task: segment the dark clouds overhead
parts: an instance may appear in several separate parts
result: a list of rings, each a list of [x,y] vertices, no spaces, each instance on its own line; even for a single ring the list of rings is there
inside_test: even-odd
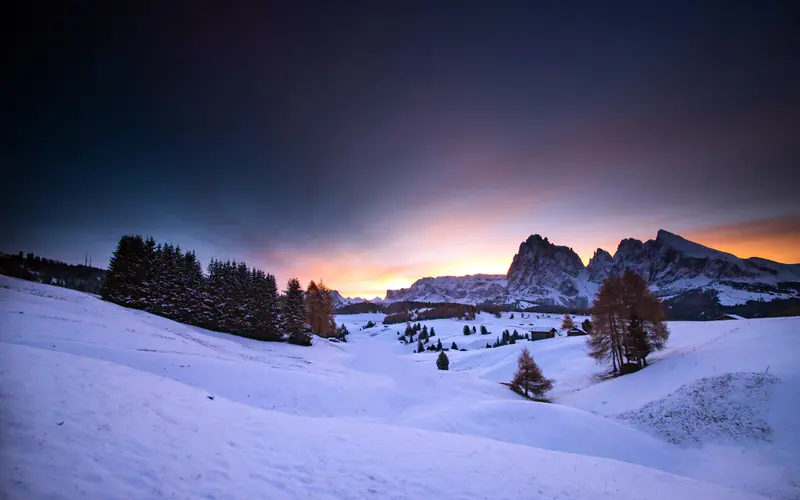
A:
[[[685,2],[552,5],[544,8],[530,2],[475,3],[343,2],[170,2],[146,3],[98,2],[44,9],[41,5],[19,5],[7,17],[11,78],[2,85],[12,125],[2,157],[5,170],[17,172],[13,190],[6,187],[3,213],[9,244],[57,255],[108,252],[120,232],[138,231],[206,246],[201,252],[243,256],[354,244],[376,249],[414,214],[421,224],[438,217],[443,204],[468,217],[470,211],[498,203],[519,207],[509,252],[537,226],[531,201],[566,196],[591,202],[595,218],[630,214],[646,202],[657,215],[687,207],[699,214],[753,210],[751,219],[797,213],[800,149],[800,76],[796,2]],[[569,225],[580,214],[551,212]],[[734,223],[717,214],[708,224]]]

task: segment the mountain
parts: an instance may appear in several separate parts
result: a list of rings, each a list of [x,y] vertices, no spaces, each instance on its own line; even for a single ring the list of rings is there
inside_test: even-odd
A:
[[[344,297],[336,290],[332,289],[330,292],[333,302],[334,308],[336,308],[352,304],[364,302],[368,302],[368,300],[360,297]]]
[[[513,258],[507,274],[509,295],[516,298],[529,299],[534,302],[551,305],[565,305],[577,307],[587,307],[596,287],[588,287],[588,273],[578,255],[570,247],[554,245],[538,234],[531,236],[520,245],[517,253]]]
[[[478,274],[474,275],[460,276],[428,277],[417,280],[410,287],[397,290],[387,290],[386,301],[392,302],[399,301],[446,302],[469,303],[473,304],[493,300],[506,293],[507,281],[506,276],[500,275]]]
[[[586,267],[571,248],[551,243],[547,238],[536,234],[521,243],[511,262],[507,275],[481,275],[454,277],[422,278],[406,289],[387,290],[386,301],[416,301],[478,303],[484,302],[503,303],[526,302],[532,304],[583,308],[590,304],[603,280],[631,269],[643,276],[656,294],[664,298],[674,298],[691,291],[713,291],[721,305],[743,304],[749,300],[766,301],[800,297],[800,264],[783,264],[756,257],[745,259],[695,243],[665,230],[659,230],[655,239],[644,242],[630,238],[620,242],[613,256],[605,250],[597,249]]]

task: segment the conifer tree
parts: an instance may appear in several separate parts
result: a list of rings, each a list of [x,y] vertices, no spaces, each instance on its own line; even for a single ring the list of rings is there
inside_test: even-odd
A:
[[[253,336],[258,339],[268,341],[277,341],[281,339],[279,316],[279,306],[277,286],[275,278],[273,275],[260,272],[257,279],[258,285],[258,290],[257,299],[253,313],[255,320]]]
[[[575,328],[575,325],[573,320],[571,316],[567,313],[565,313],[562,320],[561,329],[567,331],[573,328]]]
[[[468,325],[464,325],[463,332],[464,335],[469,335],[472,333]]]
[[[440,370],[448,370],[449,368],[449,359],[444,351],[441,351],[437,359],[437,368]]]
[[[476,327],[473,324],[472,329],[472,333],[474,333],[472,334],[477,333]]]
[[[417,347],[417,353],[421,353],[424,352],[424,348],[423,344],[421,340],[418,340]]]
[[[306,332],[305,317],[305,307],[303,293],[300,282],[295,278],[288,280],[284,296],[284,300],[281,318],[284,332],[288,334],[288,342],[300,345],[311,345],[311,340],[310,335]]]
[[[336,326],[333,314],[333,301],[330,293],[330,289],[320,280],[319,285],[312,280],[308,286],[306,296],[306,310],[307,322],[311,327],[312,332],[323,337],[335,335],[336,330]]]
[[[433,337],[437,334],[435,334],[435,330],[434,327],[431,327],[429,337]]]
[[[441,339],[438,339],[436,347],[436,350],[441,351],[442,351],[443,347],[441,341]]]
[[[511,383],[511,388],[528,396],[530,392],[535,396],[540,397],[552,388],[553,384],[552,380],[545,378],[531,356],[527,348],[523,348],[518,359],[518,368]]]
[[[490,333],[486,327],[485,325],[481,325],[481,330],[480,328],[481,334],[482,335],[487,335]]]
[[[143,240],[141,236],[127,236],[121,238],[115,251],[110,260],[109,269],[101,289],[101,297],[105,300],[116,303],[123,306],[144,309],[148,302],[148,281],[152,273],[154,243],[153,239]]]
[[[458,350],[458,347],[455,341],[454,341],[451,346],[451,350]]]
[[[653,351],[663,349],[670,334],[664,321],[665,317],[662,302],[652,294],[643,278],[631,270],[627,270],[622,277],[612,276],[604,281],[592,306],[591,332],[587,339],[588,354],[599,362],[611,361],[613,373],[623,369],[624,358],[637,369],[646,366],[646,356]]]

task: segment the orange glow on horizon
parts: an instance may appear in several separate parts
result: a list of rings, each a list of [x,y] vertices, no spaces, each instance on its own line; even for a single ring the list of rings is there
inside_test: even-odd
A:
[[[422,277],[457,276],[472,274],[505,274],[520,243],[529,235],[518,227],[536,227],[532,231],[548,236],[552,243],[572,247],[586,266],[597,248],[603,248],[613,255],[621,239],[629,236],[645,241],[656,236],[656,230],[649,224],[633,224],[627,229],[575,223],[564,227],[526,221],[514,227],[497,223],[500,218],[486,214],[469,216],[465,222],[463,214],[451,212],[444,216],[428,220],[423,226],[410,223],[387,230],[374,240],[363,238],[321,251],[305,252],[300,248],[262,255],[265,269],[279,269],[280,288],[284,288],[286,277],[297,276],[305,286],[310,279],[322,280],[345,297],[384,298],[387,289],[407,288]],[[744,258],[756,256],[785,263],[800,263],[800,234],[794,217],[683,230],[664,223],[665,228],[697,243]]]

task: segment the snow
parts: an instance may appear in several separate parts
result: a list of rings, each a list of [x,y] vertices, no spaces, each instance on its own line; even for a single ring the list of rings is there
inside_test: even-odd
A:
[[[316,338],[312,348],[254,341],[184,325],[139,311],[125,309],[78,292],[0,277],[0,498],[580,498],[797,498],[800,433],[796,420],[800,374],[796,362],[800,322],[797,318],[672,324],[671,344],[644,371],[609,381],[598,380],[603,369],[586,356],[584,337],[563,337],[485,349],[506,328],[524,333],[532,323],[560,326],[559,315],[478,315],[475,321],[437,320],[424,322],[447,347],[454,339],[467,352],[449,352],[451,371],[435,370],[436,353],[412,354],[413,346],[396,341],[405,324],[385,326],[379,313],[336,317],[351,330],[350,343],[333,343]],[[695,447],[675,446],[642,419],[632,423],[615,417],[659,401],[673,402],[675,392],[704,378],[742,372],[763,374],[768,364],[773,390],[753,395],[764,410],[757,414],[772,430],[766,440],[743,436],[731,442],[700,434]],[[553,404],[527,402],[497,382],[509,381],[521,347],[527,346],[546,375],[554,379]],[[463,324],[488,327],[492,334],[463,336]],[[378,326],[361,330],[370,319]]]

